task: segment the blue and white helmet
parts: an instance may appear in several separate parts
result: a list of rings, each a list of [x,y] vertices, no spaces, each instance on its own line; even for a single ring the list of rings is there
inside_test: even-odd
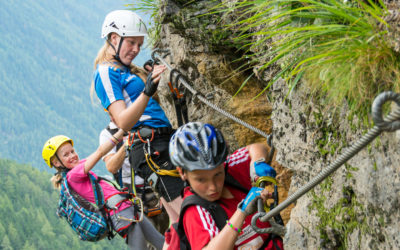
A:
[[[210,124],[206,124],[199,122],[190,122],[180,127],[170,139],[169,148],[169,153],[171,161],[173,164],[189,171],[200,170],[211,170],[217,167],[221,164],[226,161],[228,154],[228,147],[221,132]]]

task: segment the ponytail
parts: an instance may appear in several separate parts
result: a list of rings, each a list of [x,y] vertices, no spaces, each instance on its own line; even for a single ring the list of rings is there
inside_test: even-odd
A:
[[[51,180],[52,183],[54,188],[58,190],[62,189],[61,188],[61,182],[63,178],[62,177],[61,171],[57,171],[57,173],[56,173],[52,176],[50,180]]]

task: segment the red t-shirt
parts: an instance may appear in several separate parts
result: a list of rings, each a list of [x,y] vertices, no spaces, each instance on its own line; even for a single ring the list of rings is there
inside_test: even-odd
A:
[[[211,239],[215,237],[219,232],[215,222],[209,212],[205,209],[198,205],[188,207],[183,217],[183,224],[186,235],[190,243],[192,250],[201,249],[208,244]],[[248,150],[245,148],[241,148],[229,156],[228,174],[229,173],[244,187],[250,190],[251,186],[249,168],[251,159],[250,158]],[[236,241],[234,249],[256,249],[260,248],[269,235],[267,234],[258,234],[251,228],[251,220],[252,216],[248,216],[245,220],[242,229],[242,233]],[[218,202],[227,214],[229,219],[237,209],[238,203],[248,194],[231,187],[226,186],[235,198],[229,199],[221,198]],[[261,228],[269,227],[269,223],[257,221],[257,225]],[[184,198],[190,195],[194,195],[193,194],[188,187],[184,193]]]

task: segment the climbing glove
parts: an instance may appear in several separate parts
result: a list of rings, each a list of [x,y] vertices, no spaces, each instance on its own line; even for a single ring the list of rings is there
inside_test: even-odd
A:
[[[145,84],[145,88],[143,92],[146,95],[150,97],[153,96],[157,89],[158,85],[158,83],[155,83],[152,78],[152,73],[149,73]]]
[[[256,187],[252,187],[244,200],[243,200],[239,203],[238,208],[242,210],[245,214],[247,216],[257,212],[257,200],[261,198],[260,195],[263,189],[263,188]]]
[[[268,164],[264,162],[255,162],[254,165],[255,171],[257,176],[261,177],[262,176],[267,176],[271,177],[276,178],[276,172],[274,168],[273,168]]]

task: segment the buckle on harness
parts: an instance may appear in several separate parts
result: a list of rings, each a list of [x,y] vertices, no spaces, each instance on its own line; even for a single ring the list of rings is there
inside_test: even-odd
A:
[[[140,215],[138,218],[136,215],[134,219],[127,218],[118,214],[117,213],[117,218],[120,219],[127,221],[134,222],[141,222],[143,219],[143,212],[144,214],[143,204],[141,199],[137,197],[133,197],[131,200],[132,204],[136,207],[135,208],[139,207],[138,209],[140,213]]]
[[[143,127],[139,128],[136,132],[138,136],[143,138],[147,138],[151,136],[152,138],[154,135],[154,130],[152,128],[146,127]]]
[[[148,184],[150,185],[154,192],[156,190],[156,186],[158,181],[158,177],[159,178],[156,172],[153,172],[147,179]]]
[[[109,208],[107,209],[117,210],[119,205],[124,201],[125,201],[129,199],[128,195],[130,194],[121,195],[123,194],[115,194],[107,199],[105,203],[105,207]]]

